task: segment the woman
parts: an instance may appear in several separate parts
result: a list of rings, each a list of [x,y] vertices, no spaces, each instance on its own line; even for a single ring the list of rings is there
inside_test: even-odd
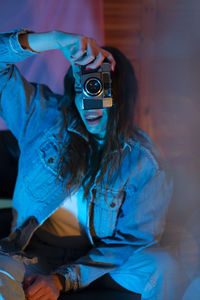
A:
[[[174,274],[165,272],[165,266],[174,268],[170,256],[157,250],[152,250],[152,246],[157,244],[163,229],[164,219],[171,193],[171,186],[161,165],[158,161],[156,152],[147,136],[133,125],[133,113],[137,92],[137,84],[131,64],[118,50],[111,48],[100,49],[95,41],[82,36],[55,31],[41,34],[19,31],[10,32],[0,36],[1,98],[1,115],[17,139],[20,147],[21,153],[19,161],[18,174],[13,200],[14,219],[12,232],[9,237],[1,241],[0,272],[1,285],[0,290],[3,299],[24,299],[24,291],[28,299],[57,299],[61,290],[67,291],[76,290],[93,284],[95,280],[106,275],[115,283],[130,291],[142,294],[144,299],[168,299],[169,293],[173,293],[172,284]],[[37,53],[52,49],[60,49],[72,64],[65,78],[65,96],[55,95],[45,86],[28,83],[12,64]],[[86,111],[82,109],[82,101],[80,89],[79,65],[86,65],[87,70],[94,69],[101,65],[105,58],[110,62],[112,71],[112,89],[114,104],[112,108]],[[167,289],[163,282],[167,282]]]

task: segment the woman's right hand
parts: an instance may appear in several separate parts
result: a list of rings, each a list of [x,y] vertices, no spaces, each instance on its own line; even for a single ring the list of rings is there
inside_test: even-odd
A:
[[[59,49],[62,51],[65,56],[72,64],[83,65],[87,65],[88,70],[89,69],[94,69],[101,65],[105,58],[109,61],[111,65],[111,68],[114,72],[115,65],[115,61],[111,53],[101,48],[97,43],[95,39],[86,37],[86,36],[61,32],[57,32],[57,41]]]

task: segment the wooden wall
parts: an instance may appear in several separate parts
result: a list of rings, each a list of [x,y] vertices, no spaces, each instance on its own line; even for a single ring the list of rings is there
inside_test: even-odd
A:
[[[198,124],[199,101],[197,99],[199,92],[199,86],[198,82],[199,74],[198,64],[199,58],[198,50],[200,37],[199,31],[200,15],[200,4],[198,0],[165,0],[104,0],[105,43],[111,45],[116,46],[125,53],[134,65],[140,86],[140,97],[137,109],[137,123],[153,138],[159,143],[170,159],[179,159],[187,154],[187,159],[189,158],[191,144],[184,142],[186,133],[189,140],[190,132],[195,130]],[[182,141],[178,146],[177,139],[178,135]],[[189,126],[182,126],[186,119]],[[168,144],[174,145],[168,151]]]
[[[178,224],[191,224],[195,218],[200,220],[200,160],[199,156],[200,150],[199,130],[200,126],[200,29],[200,1],[195,0],[104,0],[105,39],[107,44],[117,46],[127,55],[134,65],[140,85],[140,95],[137,110],[137,122],[155,141],[160,147],[168,160],[175,182],[174,195],[171,211],[171,219]],[[200,233],[198,239],[200,240]]]
[[[118,47],[123,52],[124,52],[131,61],[135,69],[140,86],[140,99],[142,99],[137,107],[136,114],[136,122],[147,132],[153,137],[153,132],[151,123],[151,119],[149,116],[150,109],[147,92],[149,83],[148,78],[150,74],[149,58],[152,51],[152,41],[154,34],[154,28],[156,8],[156,0],[104,0],[104,14],[105,40],[106,44]]]

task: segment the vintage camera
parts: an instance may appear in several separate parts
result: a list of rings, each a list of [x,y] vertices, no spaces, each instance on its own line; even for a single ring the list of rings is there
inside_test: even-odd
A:
[[[110,63],[108,62],[103,62],[101,66],[100,65],[97,69],[91,70],[86,70],[86,66],[81,66],[80,69],[81,84],[83,109],[87,110],[96,109],[101,109],[111,107],[113,106],[113,101],[111,91],[111,82],[110,67]]]

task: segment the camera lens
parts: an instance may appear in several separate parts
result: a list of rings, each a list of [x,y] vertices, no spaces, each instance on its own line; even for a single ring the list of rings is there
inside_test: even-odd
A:
[[[87,93],[88,94],[92,96],[95,96],[100,94],[102,90],[102,85],[100,81],[96,78],[89,78],[85,83],[85,90]]]

